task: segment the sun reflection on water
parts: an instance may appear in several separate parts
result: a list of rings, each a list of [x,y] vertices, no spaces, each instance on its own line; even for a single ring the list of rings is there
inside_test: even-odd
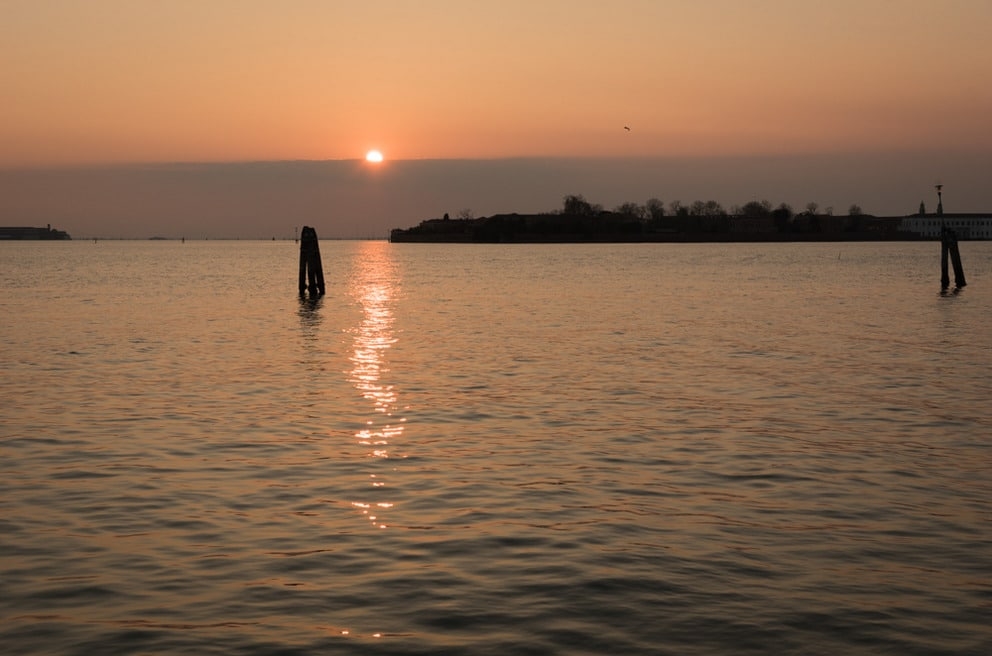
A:
[[[353,351],[349,359],[352,365],[348,378],[364,398],[371,402],[373,415],[355,435],[359,443],[369,448],[368,457],[377,461],[391,458],[390,446],[402,434],[404,419],[396,416],[397,396],[395,388],[383,378],[389,371],[385,353],[397,341],[393,328],[392,305],[398,284],[396,267],[386,242],[364,242],[356,259],[351,279],[351,294],[362,307],[362,321],[353,331]],[[387,502],[372,503],[355,501],[353,505],[377,528],[387,528],[380,513],[394,505]],[[370,474],[370,486],[375,489],[387,487],[379,474]]]

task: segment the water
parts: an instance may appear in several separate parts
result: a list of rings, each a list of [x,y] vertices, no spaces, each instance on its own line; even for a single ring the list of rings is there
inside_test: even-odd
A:
[[[938,243],[467,246],[324,241],[321,245],[329,294],[312,304],[296,297],[297,246],[288,242],[136,242],[0,243],[0,399],[0,646],[16,654],[427,654],[984,654],[992,651],[992,449],[991,242],[961,244],[970,286],[957,295],[939,296]]]

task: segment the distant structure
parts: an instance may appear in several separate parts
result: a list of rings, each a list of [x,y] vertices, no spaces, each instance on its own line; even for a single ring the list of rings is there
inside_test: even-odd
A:
[[[924,238],[933,239],[943,239],[945,230],[952,230],[956,239],[969,240],[992,240],[992,213],[945,213],[942,203],[942,190],[943,184],[936,184],[938,199],[936,213],[926,214],[925,203],[921,201],[918,214],[905,217],[901,220],[899,230],[905,232],[914,233]]]
[[[852,205],[847,215],[834,215],[830,207],[825,213],[817,213],[815,203],[799,214],[793,214],[788,204],[772,210],[771,203],[753,201],[728,213],[715,201],[656,211],[629,203],[609,212],[578,197],[568,197],[562,210],[532,214],[500,214],[475,218],[466,212],[456,219],[448,216],[424,220],[414,227],[392,229],[388,238],[395,243],[562,243],[585,242],[619,243],[636,242],[766,242],[831,241],[912,241],[941,239],[941,227],[952,229],[959,240],[992,240],[992,213],[982,214],[943,213],[942,194],[938,194],[940,214],[926,214],[926,204],[920,202],[919,213],[911,215],[877,216],[864,213],[858,205]],[[572,199],[580,199],[582,203],[570,203]]]
[[[53,229],[49,223],[46,228],[30,227],[0,227],[0,240],[70,240],[71,238],[67,232]]]
[[[942,224],[955,230],[959,238],[965,240],[992,240],[992,213],[948,213],[943,215],[931,214],[920,214],[901,218],[900,230],[904,232],[915,233],[924,238],[933,239],[940,238]]]
[[[299,281],[299,292],[302,297],[308,290],[312,299],[325,294],[325,284],[316,231],[313,227],[304,226],[301,231],[300,240]]]

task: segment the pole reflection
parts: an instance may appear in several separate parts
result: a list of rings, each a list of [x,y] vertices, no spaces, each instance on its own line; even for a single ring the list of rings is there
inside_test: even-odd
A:
[[[383,376],[389,372],[385,351],[398,341],[394,335],[392,306],[398,286],[398,274],[387,242],[363,242],[355,259],[351,279],[351,294],[362,307],[362,321],[352,332],[353,350],[349,358],[351,362],[350,380],[356,389],[372,404],[373,415],[356,434],[359,443],[368,447],[368,457],[378,461],[390,458],[391,443],[402,434],[404,419],[396,416],[397,396],[394,386],[385,381]],[[375,502],[357,501],[352,504],[363,513],[374,526],[383,529],[387,526],[381,514],[394,504],[383,501]],[[380,474],[372,473],[370,477],[370,486],[375,489],[385,488],[387,483]]]
[[[321,309],[323,297],[313,298],[308,298],[301,296],[299,299],[298,314],[300,325],[300,332],[302,351],[300,358],[301,368],[308,373],[308,379],[312,382],[319,378],[325,364],[325,353],[320,343],[320,325],[323,319]],[[315,397],[320,397],[319,385],[312,384],[305,386],[303,395],[307,398],[308,403],[316,403]]]
[[[300,297],[299,302],[298,314],[300,321],[301,333],[307,345],[313,345],[317,340],[318,328],[322,318],[319,311],[322,303],[323,297],[314,298],[304,297]]]

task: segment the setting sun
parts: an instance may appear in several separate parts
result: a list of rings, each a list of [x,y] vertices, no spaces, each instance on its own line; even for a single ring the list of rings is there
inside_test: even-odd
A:
[[[373,163],[379,163],[383,161],[383,157],[382,153],[378,150],[368,150],[365,157],[366,161]]]

